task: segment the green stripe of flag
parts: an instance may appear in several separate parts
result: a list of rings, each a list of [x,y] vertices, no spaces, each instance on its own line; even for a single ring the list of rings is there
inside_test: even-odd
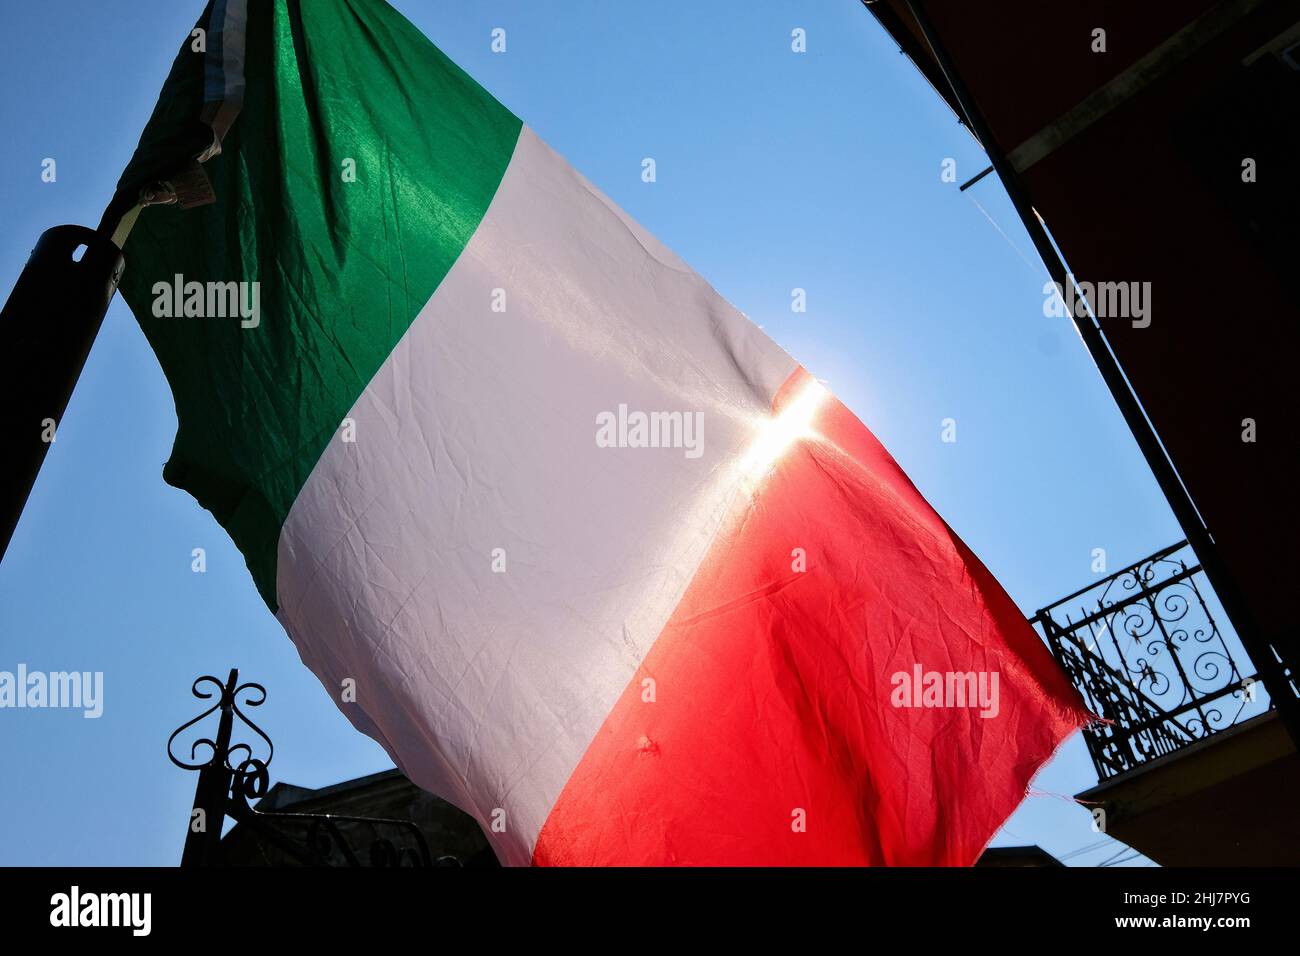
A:
[[[501,181],[519,134],[521,123],[382,0],[312,0],[308,19],[294,0],[249,4],[244,108],[217,156],[205,165],[217,197],[216,204],[187,210],[168,205],[145,208],[126,246],[127,267],[121,289],[162,365],[175,398],[179,432],[163,477],[208,508],[241,548],[264,600],[276,609],[276,547],[281,526],[300,489],[347,412],[467,245]],[[156,283],[172,285],[177,274],[186,282],[259,282],[260,310],[256,328],[243,328],[238,318],[155,317]],[[202,108],[203,56],[185,44],[175,63],[133,165],[137,169],[158,144],[181,139]],[[355,161],[355,181],[344,181],[348,160]]]

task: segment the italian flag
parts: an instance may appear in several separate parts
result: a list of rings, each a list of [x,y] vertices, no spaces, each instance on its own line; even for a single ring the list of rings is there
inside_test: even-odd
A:
[[[129,204],[180,195],[181,203],[145,205],[127,241],[123,290],[175,394],[178,434],[163,476],[209,509],[242,551],[257,589],[344,715],[382,745],[409,778],[475,816],[504,864],[970,865],[1024,795],[1031,776],[1087,713],[1009,596],[931,508],[873,435],[812,376],[381,0],[214,0],[182,48],[118,193]],[[188,203],[178,185],[198,158],[215,201]],[[214,289],[255,305],[257,313],[212,309]]]

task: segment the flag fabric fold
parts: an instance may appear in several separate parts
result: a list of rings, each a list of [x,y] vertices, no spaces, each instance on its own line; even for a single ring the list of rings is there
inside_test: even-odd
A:
[[[179,432],[163,475],[210,510],[243,552],[258,590],[344,715],[382,745],[411,780],[473,814],[505,864],[970,864],[1023,796],[1031,775],[1087,716],[1068,683],[1005,592],[929,506],[870,432],[815,379],[380,0],[278,0],[205,12],[224,23],[222,62],[239,77],[213,77],[213,57],[182,47],[122,188],[158,174],[179,142],[197,151],[194,123],[212,122],[217,91],[239,110],[205,165],[217,202],[197,208],[146,207],[130,235],[122,290],[161,363],[175,396]]]

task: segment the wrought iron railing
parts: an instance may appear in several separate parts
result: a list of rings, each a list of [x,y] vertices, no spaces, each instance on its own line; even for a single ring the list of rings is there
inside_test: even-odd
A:
[[[1215,598],[1185,540],[1104,578],[1042,610],[1031,619],[1099,721],[1083,731],[1100,780],[1111,778],[1267,711],[1272,704],[1236,634],[1219,627]]]

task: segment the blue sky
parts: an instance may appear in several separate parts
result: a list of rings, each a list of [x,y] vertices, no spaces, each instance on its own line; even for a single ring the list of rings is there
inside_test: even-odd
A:
[[[939,175],[949,156],[963,182],[987,165],[974,141],[857,0],[710,4],[405,0],[395,4],[445,52],[835,391],[883,441],[924,494],[1029,613],[1092,580],[1091,549],[1105,548],[1115,569],[1182,536],[1070,322],[1043,316],[1044,270],[995,176],[962,193]],[[235,667],[270,690],[259,720],[276,742],[272,779],[316,787],[389,767],[387,756],[342,717],[259,598],[239,554],[208,514],[160,478],[176,427],[171,395],[143,337],[121,299],[114,301],[0,572],[0,669],[104,671],[106,709],[97,721],[63,710],[0,710],[0,864],[175,864],[196,780],[164,758],[169,732],[202,709],[188,692],[194,677]],[[0,152],[0,283],[6,295],[41,230],[67,221],[95,225],[156,99],[176,49],[202,9],[198,0],[46,1],[0,7],[0,124],[7,142]],[[1058,856],[1098,842],[1088,813],[1064,798],[1097,782],[1077,735],[1047,768],[994,844],[1037,843]],[[1120,848],[1115,843],[1071,859],[1098,863]],[[807,53],[791,53],[790,34],[798,26],[807,32]],[[807,290],[807,313],[791,312],[791,289]],[[207,550],[207,574],[191,573],[191,551]],[[490,52],[490,33],[505,28],[507,52]],[[656,159],[657,183],[640,180],[644,157]],[[57,182],[41,182],[42,159],[57,161]],[[956,420],[957,442],[939,439],[944,418]]]

